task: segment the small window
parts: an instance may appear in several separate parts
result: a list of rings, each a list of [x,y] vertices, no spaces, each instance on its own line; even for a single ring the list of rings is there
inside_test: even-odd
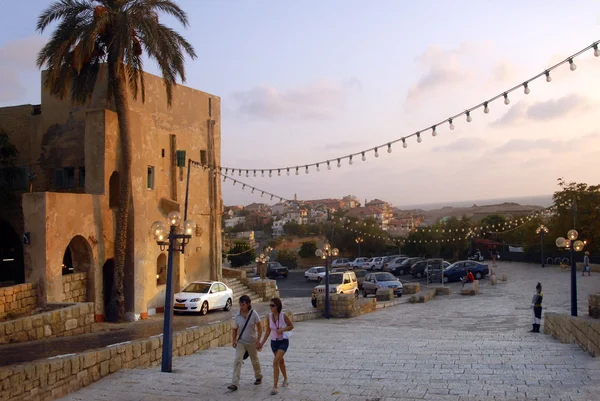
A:
[[[154,166],[148,166],[147,173],[147,188],[151,190],[155,189],[154,188]]]
[[[79,167],[79,187],[85,187],[85,167]]]
[[[157,280],[157,285],[164,285],[166,284],[167,262],[167,256],[163,253],[158,256],[157,261],[157,272],[156,276]]]
[[[63,188],[65,187],[64,178],[64,174],[62,169],[58,169],[54,171],[54,186],[57,188]]]
[[[207,159],[206,150],[200,150],[200,159],[201,165],[206,165],[207,163]]]
[[[208,99],[208,111],[209,117],[212,117],[212,99],[210,96]]]
[[[12,184],[11,186],[13,190],[19,191],[26,190],[28,186],[28,171],[27,167],[18,167],[13,170],[14,175],[12,178]]]
[[[74,188],[75,186],[75,168],[71,167],[66,167],[68,168],[64,168],[64,179],[65,187],[68,188]]]
[[[119,206],[120,181],[119,172],[114,171],[111,176],[109,180],[109,206],[111,209],[118,208]]]

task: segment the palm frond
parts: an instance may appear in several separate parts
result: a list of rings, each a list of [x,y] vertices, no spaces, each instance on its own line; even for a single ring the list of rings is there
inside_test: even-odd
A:
[[[129,8],[133,14],[142,11],[150,11],[154,13],[161,12],[174,17],[186,28],[189,24],[187,13],[181,9],[178,5],[171,0],[131,0],[131,5]]]
[[[60,0],[53,3],[45,10],[39,16],[36,28],[40,33],[44,31],[46,27],[56,20],[68,18],[74,15],[77,15],[86,11],[93,12],[93,2],[90,0]]]

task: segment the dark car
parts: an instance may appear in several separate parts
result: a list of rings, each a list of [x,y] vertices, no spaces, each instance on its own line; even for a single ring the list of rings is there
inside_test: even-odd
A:
[[[444,282],[446,283],[456,281],[460,281],[463,276],[464,278],[467,274],[467,269],[470,269],[475,278],[475,279],[479,280],[489,274],[489,269],[487,264],[485,264],[473,261],[459,261],[449,266],[444,272]]]
[[[398,265],[394,267],[390,267],[390,272],[395,275],[398,276],[406,274],[410,272],[410,269],[411,265],[417,262],[422,260],[422,258],[408,258],[403,261]]]
[[[362,289],[363,284],[367,271],[363,269],[355,269],[354,271],[357,278],[358,284],[359,289]]]
[[[422,277],[426,274],[425,271],[428,264],[428,261],[424,260],[420,260],[412,264],[410,268],[410,272],[412,276],[417,276],[415,277],[420,278]]]
[[[284,266],[283,266],[278,262],[268,262],[267,264],[267,268],[266,277],[270,279],[280,278],[278,277],[287,278],[288,276],[288,268]]]

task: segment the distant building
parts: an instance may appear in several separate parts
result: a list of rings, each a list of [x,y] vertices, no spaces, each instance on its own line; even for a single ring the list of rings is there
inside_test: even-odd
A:
[[[237,225],[245,223],[246,219],[246,217],[240,216],[236,217],[233,217],[224,221],[225,228],[231,228],[237,226]]]
[[[357,207],[350,210],[345,216],[358,219],[359,221],[363,221],[366,219],[371,218],[376,220],[380,228],[387,231],[388,227],[389,221],[385,214],[381,209],[371,206],[365,206],[363,207]]]
[[[248,241],[250,245],[254,245],[255,243],[255,235],[254,231],[243,231],[245,232],[240,232],[236,234],[236,238],[240,239],[244,239]]]
[[[287,205],[284,203],[277,203],[271,207],[271,211],[272,215],[278,215],[280,216],[284,214],[287,209]]]
[[[265,212],[270,211],[271,208],[267,205],[263,203],[252,203],[248,205],[247,204],[244,209],[250,212]]]

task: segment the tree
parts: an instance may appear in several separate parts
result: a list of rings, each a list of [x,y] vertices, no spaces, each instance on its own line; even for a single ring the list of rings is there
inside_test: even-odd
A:
[[[236,241],[233,247],[229,250],[227,258],[230,262],[232,267],[238,267],[246,265],[250,263],[255,260],[256,256],[255,250],[246,242],[242,241]]]
[[[297,266],[297,257],[298,257],[297,253],[291,250],[281,250],[277,252],[277,261],[281,263],[280,264],[289,268],[296,268]]]
[[[127,84],[135,100],[141,93],[141,100],[145,102],[145,90],[142,63],[143,50],[148,58],[155,59],[161,71],[166,91],[168,105],[171,106],[174,87],[178,76],[185,82],[184,60],[186,54],[192,58],[197,57],[193,47],[177,32],[159,22],[159,13],[170,15],[180,22],[184,27],[188,25],[187,14],[171,0],[63,0],[54,2],[38,17],[37,30],[42,34],[53,22],[59,21],[51,38],[41,50],[37,59],[38,67],[46,66],[48,70],[44,84],[50,93],[64,99],[69,91],[72,101],[77,104],[85,104],[92,94],[99,74],[101,63],[106,62],[108,71],[108,94],[113,97],[118,119],[121,157],[121,182],[115,240],[115,272],[113,294],[116,304],[117,319],[121,320],[124,315],[124,303],[123,284],[125,259],[127,252],[127,234],[131,196],[131,172],[132,152],[131,129],[128,109]]]
[[[298,223],[294,221],[286,222],[283,226],[284,233],[288,235],[294,235],[292,236],[302,237],[306,235],[306,226],[298,224]]]
[[[306,241],[304,242],[303,242],[300,249],[298,253],[300,257],[305,258],[307,258],[314,257],[317,248],[317,244],[316,241]]]

